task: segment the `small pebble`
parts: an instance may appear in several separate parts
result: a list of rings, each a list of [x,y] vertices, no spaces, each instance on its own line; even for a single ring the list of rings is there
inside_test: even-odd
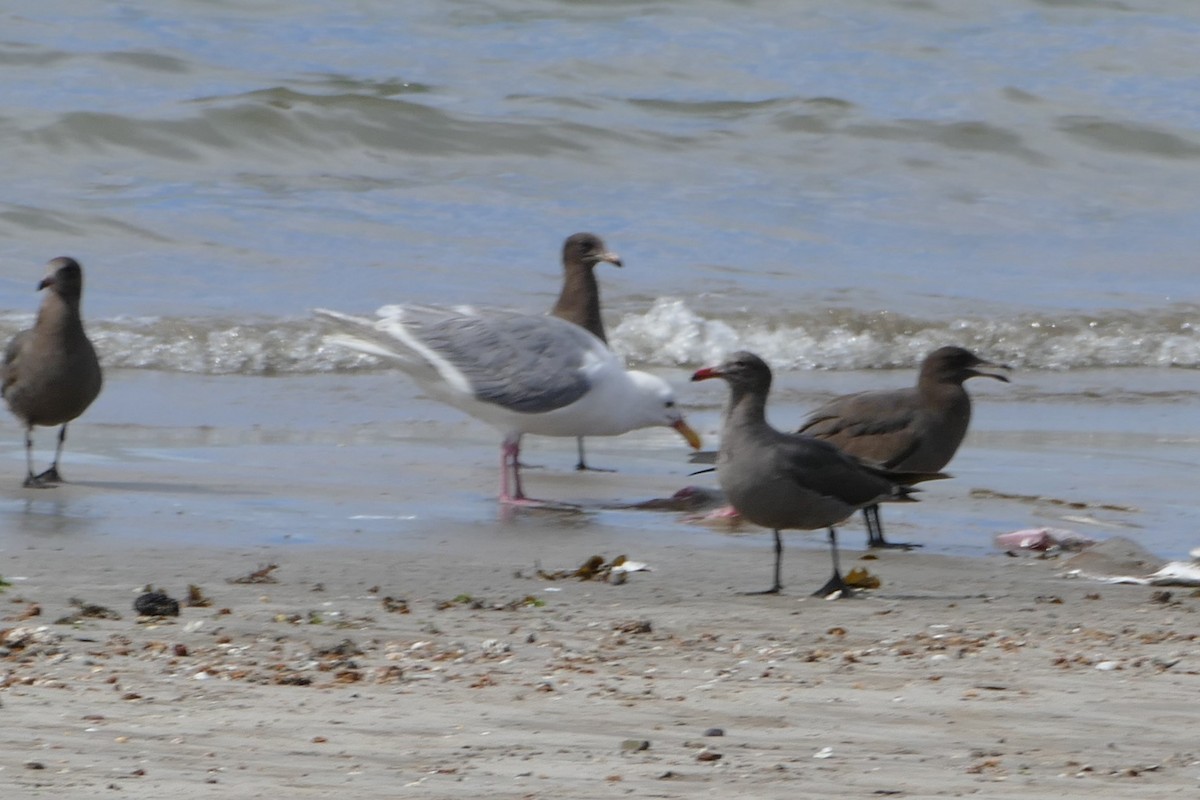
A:
[[[138,614],[144,616],[179,616],[179,606],[178,601],[161,592],[149,592],[139,596],[135,601],[133,607]]]
[[[715,727],[705,730],[703,735],[707,737],[719,737],[724,736],[725,733],[723,729]]]

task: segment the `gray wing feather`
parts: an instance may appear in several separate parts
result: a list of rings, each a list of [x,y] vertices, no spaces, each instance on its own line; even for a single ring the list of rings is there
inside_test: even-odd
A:
[[[432,319],[423,319],[418,309],[408,309],[403,322],[413,335],[460,371],[471,387],[477,399],[523,413],[543,413],[570,405],[589,391],[591,383],[584,369],[588,353],[604,345],[588,332],[562,320],[490,309],[470,314],[439,315]]]
[[[792,479],[809,490],[825,496],[834,497],[850,505],[858,507],[897,495],[898,491],[894,484],[883,472],[848,455],[827,442],[804,435],[780,434],[778,451]]]
[[[449,308],[434,306],[393,306],[380,309],[385,321],[403,327],[403,332],[457,371],[480,401],[527,414],[545,413],[574,403],[593,388],[589,367],[616,356],[593,334],[561,319],[517,312],[501,308]],[[392,348],[398,337],[390,335]],[[421,354],[421,361],[428,362],[428,356]]]

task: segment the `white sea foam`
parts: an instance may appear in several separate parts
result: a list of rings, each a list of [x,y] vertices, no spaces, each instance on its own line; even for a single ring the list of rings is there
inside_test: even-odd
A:
[[[779,370],[846,370],[913,367],[934,348],[951,343],[967,347],[990,359],[1026,369],[1141,367],[1200,368],[1200,306],[1176,306],[1145,312],[1114,311],[1107,313],[921,319],[880,312],[827,309],[774,316],[702,313],[680,298],[660,298],[643,313],[626,314],[609,330],[610,345],[634,364],[665,367],[694,366],[713,362],[738,349],[754,350]],[[314,318],[162,318],[140,317],[91,321],[88,328],[106,367],[214,374],[266,375],[347,372],[386,368],[378,359],[328,344],[325,324]],[[0,339],[5,340],[30,322],[28,315],[0,315]]]
[[[613,346],[634,361],[662,365],[693,365],[714,361],[737,349],[755,351],[778,368],[845,370],[913,366],[938,345],[955,344],[974,349],[987,357],[1025,368],[1057,369],[1146,366],[1200,368],[1200,308],[1180,306],[1143,313],[1120,312],[1042,317],[1033,314],[1009,318],[918,319],[845,311],[784,315],[774,318],[744,316],[732,321],[704,317],[679,299],[660,298],[646,314],[626,315],[609,335]]]

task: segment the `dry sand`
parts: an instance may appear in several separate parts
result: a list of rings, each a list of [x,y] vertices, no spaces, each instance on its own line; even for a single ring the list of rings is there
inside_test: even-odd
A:
[[[1200,783],[1194,707],[1200,694],[1199,599],[1191,590],[1109,585],[1061,576],[1064,559],[887,552],[864,562],[860,525],[845,528],[846,566],[864,566],[883,581],[881,588],[836,602],[806,596],[826,578],[827,556],[818,536],[788,535],[781,596],[744,596],[770,578],[769,533],[749,531],[743,537],[684,523],[682,514],[601,508],[607,500],[663,496],[687,481],[687,466],[596,444],[590,460],[622,469],[615,475],[574,476],[572,442],[528,451],[549,468],[529,474],[534,492],[589,501],[589,513],[498,515],[489,496],[496,456],[492,433],[455,420],[381,438],[380,430],[291,426],[288,436],[250,427],[152,429],[104,422],[73,431],[63,468],[72,485],[39,492],[21,489],[18,442],[0,492],[5,527],[0,547],[0,684],[0,797],[325,797],[338,790],[353,798],[864,797],[1195,797]],[[1155,511],[1110,511],[1088,494],[1081,508],[971,494],[980,484],[1007,492],[1019,483],[973,481],[949,482],[937,501],[888,512],[893,539],[969,533],[978,540],[1066,511],[1129,527],[1155,519]],[[654,568],[619,583],[538,575],[623,553]],[[164,619],[138,618],[131,604],[148,583],[184,602],[190,584],[212,602]],[[1018,474],[1000,448],[991,451],[1001,477]],[[462,447],[447,458],[438,448],[451,439]],[[263,582],[238,582],[271,565]]]
[[[882,589],[843,601],[737,595],[730,589],[752,575],[765,579],[766,552],[641,551],[649,560],[670,559],[670,568],[632,575],[624,584],[541,579],[512,552],[476,536],[465,553],[382,558],[374,552],[308,550],[281,552],[175,548],[67,554],[55,546],[32,547],[5,562],[25,577],[3,595],[6,633],[0,664],[0,781],[5,797],[92,797],[113,791],[128,797],[317,797],[339,789],[355,797],[827,797],[831,796],[1194,797],[1200,778],[1194,708],[1200,676],[1194,594],[1064,580],[1054,560],[951,558],[892,552],[864,564],[888,580]],[[187,583],[197,584],[212,606],[184,608],[178,618],[138,619],[131,609],[134,585],[149,576],[182,600]],[[56,619],[80,612],[71,594],[122,615],[63,624]],[[543,567],[569,565],[578,547],[543,547]],[[270,583],[229,583],[277,561]],[[823,577],[821,553],[796,553],[815,581]]]

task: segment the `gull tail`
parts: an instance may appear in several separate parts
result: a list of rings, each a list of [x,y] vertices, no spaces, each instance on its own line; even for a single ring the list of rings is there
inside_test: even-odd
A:
[[[413,362],[412,354],[393,337],[377,328],[375,321],[327,309],[316,308],[314,314],[332,324],[336,331],[325,336],[326,342],[387,360],[409,365]]]
[[[899,485],[906,487],[910,487],[916,484],[928,481],[950,479],[954,476],[941,472],[910,472],[887,470],[882,470],[881,474]]]

